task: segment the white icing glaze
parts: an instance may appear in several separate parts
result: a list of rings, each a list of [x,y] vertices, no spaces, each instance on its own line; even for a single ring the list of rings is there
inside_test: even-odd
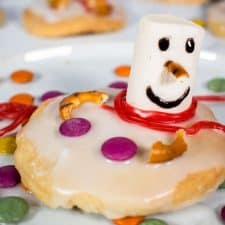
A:
[[[200,50],[200,45],[204,34],[203,29],[189,21],[172,16],[164,15],[150,15],[145,17],[141,20],[138,35],[136,42],[134,57],[129,82],[127,94],[127,102],[135,107],[146,110],[150,110],[177,113],[181,112],[188,108],[192,99],[192,91]],[[189,87],[191,87],[191,92],[185,100],[178,106],[170,109],[161,108],[149,99],[146,94],[146,90],[149,85],[151,86],[155,94],[166,101],[173,101],[178,99],[185,91]],[[189,73],[189,77],[176,78],[170,73],[163,73],[165,63],[171,60],[179,64]],[[169,38],[170,44],[167,51],[160,51],[158,43],[161,38]],[[188,38],[193,38],[195,42],[195,49],[193,53],[187,53],[185,49],[186,42]],[[171,76],[175,79],[166,79]]]
[[[46,21],[50,23],[53,23],[61,21],[69,18],[83,16],[83,15],[87,15],[88,13],[81,4],[75,1],[71,1],[71,4],[66,8],[60,10],[56,10],[52,9],[48,6],[47,0],[33,0],[29,7],[28,8],[34,13],[40,16]],[[110,17],[115,18],[121,17],[122,16],[120,8],[115,6],[114,2],[115,1],[111,0],[108,2],[113,5],[113,11],[111,15],[110,13]]]
[[[188,151],[181,157],[167,163],[156,165],[147,163],[151,144],[159,139],[169,143],[173,138],[173,136],[165,133],[157,132],[121,121],[116,115],[91,104],[84,105],[74,112],[74,116],[87,118],[92,124],[92,128],[90,132],[84,136],[77,138],[67,138],[60,135],[58,129],[62,121],[59,117],[58,110],[59,101],[63,98],[59,97],[51,102],[42,113],[39,114],[25,126],[23,133],[28,139],[32,140],[33,145],[42,157],[52,161],[55,165],[52,172],[54,196],[53,201],[56,206],[62,206],[72,196],[79,193],[88,193],[100,199],[110,206],[124,207],[128,208],[134,205],[143,208],[155,203],[162,198],[168,203],[172,200],[167,196],[171,193],[178,182],[185,178],[188,174],[206,170],[210,168],[224,166],[225,162],[225,154],[224,150],[225,138],[223,134],[212,131],[203,131],[192,137],[186,137],[188,145]],[[135,141],[138,146],[138,153],[134,158],[129,161],[122,163],[108,161],[102,155],[100,150],[103,142],[109,138],[115,136],[122,136],[127,137]],[[187,123],[202,119],[214,120],[214,116],[208,108],[199,104],[196,117]],[[125,216],[120,213],[106,209],[104,214],[111,219]],[[215,143],[218,148],[216,152],[214,150]],[[211,137],[206,141],[204,138]],[[157,181],[160,176],[160,182]]]
[[[80,16],[84,14],[85,13],[85,9],[82,6],[82,5],[75,1],[72,1],[69,7],[64,9],[59,10],[55,10],[50,8],[47,2],[47,0],[33,0],[29,7],[30,10],[43,18],[47,21],[51,23],[51,22],[55,22],[69,18],[76,16]]]

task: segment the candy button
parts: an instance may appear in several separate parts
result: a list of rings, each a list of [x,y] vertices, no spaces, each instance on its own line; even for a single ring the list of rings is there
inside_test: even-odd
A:
[[[208,89],[215,92],[225,92],[225,78],[216,78],[211,80],[207,83],[207,85]]]
[[[34,77],[33,73],[31,71],[25,70],[20,70],[13,72],[11,75],[11,80],[15,82],[16,83],[27,83],[32,81]]]
[[[225,189],[225,180],[219,187],[219,189]]]
[[[3,136],[5,137],[1,137],[0,140],[0,154],[13,154],[16,149],[17,145],[16,147],[16,140],[15,136]]]
[[[115,161],[123,161],[133,158],[137,151],[137,145],[131,140],[127,138],[123,137],[115,137],[110,139],[109,139],[102,145],[101,150],[103,155],[108,159]]]
[[[0,188],[8,188],[16,186],[20,181],[20,176],[18,172],[14,166],[13,165],[9,165],[9,166],[0,167]]]
[[[64,95],[64,93],[59,91],[53,90],[51,91],[49,91],[43,94],[40,99],[41,101],[45,101],[45,100],[49,99],[63,95]]]
[[[118,81],[116,82],[114,82],[109,85],[110,88],[121,89],[127,89],[128,84],[126,83],[128,82]]]
[[[114,71],[117,76],[124,77],[129,77],[131,69],[131,67],[127,65],[122,65],[118,67],[114,70]]]
[[[141,223],[139,224],[142,225],[169,225],[167,223],[162,220],[157,219],[153,218],[152,219],[148,219],[144,221]]]
[[[9,101],[15,103],[23,104],[28,105],[32,105],[34,101],[34,100],[33,96],[27,93],[21,93],[17,94],[11,97]]]
[[[17,223],[21,221],[26,215],[28,213],[29,207],[28,203],[22,198],[18,197],[6,197],[4,198],[0,198],[0,223]]]
[[[225,221],[225,206],[224,206],[221,211],[221,217],[224,223]]]
[[[81,118],[73,118],[68,120],[67,120],[62,123],[59,129],[60,133],[65,136],[70,137],[76,137],[81,136],[89,132],[90,128],[91,128],[91,124],[87,119]]]

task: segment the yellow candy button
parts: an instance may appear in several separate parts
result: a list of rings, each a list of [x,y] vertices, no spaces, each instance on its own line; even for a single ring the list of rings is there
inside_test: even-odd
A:
[[[6,137],[1,137],[0,140],[0,154],[13,154],[15,152],[16,148],[16,140],[15,136],[4,136]]]

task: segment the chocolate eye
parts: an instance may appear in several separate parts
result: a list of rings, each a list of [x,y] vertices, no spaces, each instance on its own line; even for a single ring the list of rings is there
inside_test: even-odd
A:
[[[195,43],[193,38],[188,38],[186,42],[186,50],[188,53],[192,53],[194,51],[195,47]]]
[[[163,51],[164,51],[168,50],[170,43],[169,39],[167,38],[161,38],[158,43],[159,45],[160,50]]]

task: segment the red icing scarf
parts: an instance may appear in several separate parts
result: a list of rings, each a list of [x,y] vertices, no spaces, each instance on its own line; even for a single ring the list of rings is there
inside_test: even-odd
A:
[[[175,132],[179,130],[179,129],[183,129],[188,135],[193,135],[203,129],[214,129],[223,131],[225,134],[225,125],[221,124],[217,122],[209,121],[199,121],[193,124],[189,127],[178,126],[175,124],[187,121],[195,116],[197,106],[199,101],[225,101],[225,96],[198,96],[194,97],[191,105],[186,111],[176,114],[165,113],[153,111],[146,111],[135,108],[130,105],[126,102],[126,91],[123,91],[117,95],[114,101],[114,108],[104,104],[103,108],[111,111],[115,111],[121,119],[127,122],[131,123],[151,129],[159,131],[170,132]]]

